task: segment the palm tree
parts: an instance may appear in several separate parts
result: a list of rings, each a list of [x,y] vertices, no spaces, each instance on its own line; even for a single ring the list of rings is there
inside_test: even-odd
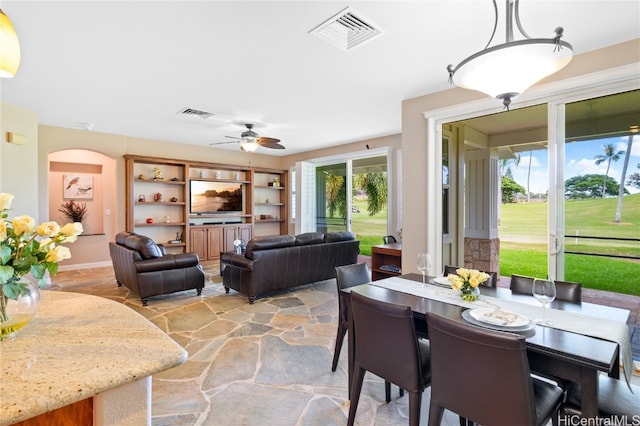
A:
[[[605,195],[606,186],[606,177],[608,177],[608,173],[610,168],[611,161],[618,161],[626,152],[622,150],[616,152],[615,148],[612,144],[603,145],[604,154],[599,154],[594,157],[596,166],[607,160],[607,166],[605,175],[605,179],[603,180],[602,197],[603,199]]]
[[[615,223],[619,223],[621,219],[622,209],[622,202],[625,188],[624,187],[626,176],[627,169],[631,152],[632,144],[634,135],[630,134],[628,137],[627,147],[623,165],[618,196],[617,206],[614,221]]]

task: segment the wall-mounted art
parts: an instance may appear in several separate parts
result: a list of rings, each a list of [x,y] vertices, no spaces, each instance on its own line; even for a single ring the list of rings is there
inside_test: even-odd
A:
[[[93,176],[86,174],[63,174],[63,195],[64,199],[93,199]]]

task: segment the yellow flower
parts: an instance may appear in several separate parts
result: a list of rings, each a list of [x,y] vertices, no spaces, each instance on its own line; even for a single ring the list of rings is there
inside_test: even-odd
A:
[[[39,251],[45,253],[46,253],[55,247],[54,241],[50,238],[43,238],[39,243]]]
[[[62,246],[58,246],[48,252],[45,259],[48,262],[54,262],[56,263],[62,261],[62,260],[71,258],[70,250],[66,247]]]
[[[13,198],[14,200],[14,195],[7,193],[0,193],[0,211],[10,209]]]
[[[47,222],[37,225],[36,232],[39,236],[50,237],[54,236],[60,232],[60,226],[55,222]]]
[[[78,222],[73,222],[75,223],[68,223],[61,228],[60,231],[61,234],[68,237],[80,235],[83,231],[82,223]]]
[[[18,236],[23,235],[27,235],[33,233],[35,229],[35,221],[32,217],[25,215],[21,215],[23,216],[18,216],[13,219],[13,227],[14,231]]]
[[[0,220],[0,242],[2,242],[6,240],[7,238],[7,224],[3,221],[5,220]]]

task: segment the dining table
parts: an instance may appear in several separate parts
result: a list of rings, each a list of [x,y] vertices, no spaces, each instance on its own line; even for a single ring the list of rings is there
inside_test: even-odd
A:
[[[513,331],[525,336],[526,348],[531,371],[575,382],[581,386],[581,409],[583,417],[596,417],[598,413],[598,375],[603,372],[612,377],[624,380],[620,377],[621,347],[620,339],[609,338],[608,325],[618,330],[623,329],[618,323],[626,324],[631,311],[625,309],[586,302],[576,303],[554,300],[547,308],[547,315],[553,311],[577,318],[584,329],[585,324],[596,323],[601,335],[594,337],[589,329],[585,332],[539,325],[531,320],[524,331]],[[413,311],[417,332],[420,337],[428,338],[426,323],[428,314],[433,313],[455,320],[479,326],[477,322],[471,323],[469,314],[473,308],[491,306],[495,303],[506,304],[510,311],[516,312],[521,309],[529,314],[535,309],[542,315],[542,307],[532,295],[512,293],[508,288],[490,288],[481,286],[480,298],[474,302],[463,302],[455,291],[441,282],[437,286],[434,280],[439,277],[427,277],[427,284],[423,283],[423,277],[419,274],[406,274],[340,290],[346,294],[356,292],[376,300],[410,307]],[[348,332],[348,391],[350,396],[355,356],[355,335],[351,321]],[[487,328],[501,329],[489,324]],[[627,349],[622,335],[623,345]],[[630,373],[628,364],[626,373]],[[624,355],[622,360],[629,360]],[[612,329],[611,336],[615,335]]]

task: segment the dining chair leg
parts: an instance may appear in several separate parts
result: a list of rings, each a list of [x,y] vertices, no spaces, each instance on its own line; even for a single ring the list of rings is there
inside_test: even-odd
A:
[[[388,404],[391,400],[391,383],[385,380],[385,399]]]
[[[444,407],[442,407],[432,401],[431,400],[429,409],[428,426],[440,426],[443,417]],[[460,419],[462,420],[462,416]]]
[[[354,369],[353,376],[352,388],[350,400],[350,404],[349,415],[348,419],[347,426],[353,426],[355,421],[355,417],[362,387],[365,374],[366,370],[362,369],[357,364]]]
[[[422,392],[418,391],[409,392],[409,424],[412,426],[419,426],[420,422],[420,414],[421,408]]]
[[[332,372],[336,371],[342,346],[345,336],[347,332],[347,328],[341,324],[340,324],[338,328],[337,333],[334,351],[332,366]]]

